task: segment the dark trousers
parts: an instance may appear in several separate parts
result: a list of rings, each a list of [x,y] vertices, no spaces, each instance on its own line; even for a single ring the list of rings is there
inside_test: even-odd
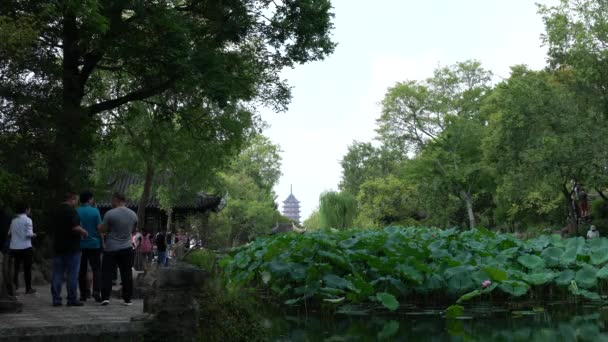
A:
[[[122,299],[128,302],[131,300],[133,292],[133,283],[132,274],[133,252],[132,247],[117,251],[104,251],[102,263],[102,285],[101,294],[102,300],[109,300],[112,289],[112,274],[118,265],[120,273],[122,285]]]
[[[82,249],[79,274],[79,284],[80,296],[82,299],[91,297],[90,288],[87,283],[87,279],[88,265],[90,265],[93,276],[93,295],[96,296],[100,294],[101,286],[101,272],[100,249]]]
[[[19,270],[22,263],[24,270],[24,275],[25,287],[26,291],[31,289],[31,274],[33,259],[33,250],[30,246],[30,248],[17,250],[11,250],[14,262],[14,269],[13,282],[16,289],[18,286],[18,280]]]

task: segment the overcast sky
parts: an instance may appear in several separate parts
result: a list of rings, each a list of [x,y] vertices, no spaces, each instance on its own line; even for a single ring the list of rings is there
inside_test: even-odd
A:
[[[543,24],[535,3],[553,4],[558,0],[374,0],[332,0],[335,15],[333,37],[338,46],[333,54],[323,61],[308,64],[285,71],[283,75],[293,87],[293,99],[288,111],[283,113],[263,112],[263,119],[271,125],[264,133],[282,149],[282,177],[275,189],[281,209],[283,200],[288,196],[292,183],[294,195],[302,202],[302,221],[317,207],[320,193],[327,190],[336,190],[341,177],[340,161],[353,141],[372,141],[375,136],[375,121],[379,116],[379,104],[387,88],[399,81],[424,79],[430,76],[435,68],[470,59],[478,59],[485,68],[493,71],[497,80],[508,77],[511,65],[526,64],[535,70],[545,67],[545,50],[541,45],[540,35],[543,31]]]

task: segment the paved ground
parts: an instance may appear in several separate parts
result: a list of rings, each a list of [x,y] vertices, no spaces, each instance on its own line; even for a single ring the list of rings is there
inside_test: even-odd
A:
[[[25,334],[29,336],[47,337],[54,336],[59,340],[67,340],[59,336],[66,334],[85,336],[94,335],[104,335],[109,338],[108,331],[112,334],[131,334],[143,330],[143,300],[133,300],[133,305],[128,307],[122,305],[122,300],[112,299],[109,306],[101,306],[93,300],[87,301],[83,307],[52,307],[51,295],[49,286],[36,287],[37,293],[32,295],[25,295],[21,288],[17,293],[18,298],[23,304],[23,309],[21,313],[0,315],[0,340],[12,338],[22,340]]]

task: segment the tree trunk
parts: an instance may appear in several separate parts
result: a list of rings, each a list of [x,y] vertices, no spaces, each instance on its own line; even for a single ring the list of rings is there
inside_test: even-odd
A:
[[[578,217],[576,208],[576,204],[572,198],[571,199],[571,194],[564,185],[562,191],[566,204],[568,213],[567,218],[568,235],[572,236],[576,236],[578,233]]]
[[[461,196],[463,200],[464,200],[466,205],[470,228],[472,229],[476,227],[476,223],[473,208],[472,198],[471,198],[470,194],[464,191],[461,191]]]
[[[146,207],[150,197],[152,183],[154,175],[154,169],[151,161],[146,161],[146,171],[143,192],[138,205],[137,218],[138,216],[138,227],[141,232],[145,227],[146,217],[145,213],[146,211]]]
[[[169,208],[167,211],[167,224],[166,228],[167,232],[169,232],[171,231],[172,217],[172,208]],[[176,233],[175,231],[174,233]]]
[[[62,86],[61,109],[52,115],[55,132],[54,138],[48,158],[48,183],[52,202],[59,202],[66,191],[73,190],[71,182],[80,172],[80,158],[87,155],[87,151],[81,151],[92,144],[92,135],[84,128],[87,121],[83,116],[81,104],[84,93],[84,88],[80,78],[79,64],[80,60],[80,53],[78,43],[79,36],[76,15],[66,7],[63,14],[62,27],[62,46],[63,50],[62,67]]]

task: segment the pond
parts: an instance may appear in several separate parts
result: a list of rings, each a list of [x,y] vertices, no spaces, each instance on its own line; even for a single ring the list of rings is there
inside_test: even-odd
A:
[[[574,305],[570,303],[555,303],[542,307],[525,307],[515,310],[500,309],[482,305],[467,308],[466,316],[456,319],[446,319],[440,310],[405,311],[391,315],[330,315],[311,312],[290,312],[280,309],[269,309],[263,315],[264,326],[268,329],[271,341],[445,341],[608,341],[608,307]]]

